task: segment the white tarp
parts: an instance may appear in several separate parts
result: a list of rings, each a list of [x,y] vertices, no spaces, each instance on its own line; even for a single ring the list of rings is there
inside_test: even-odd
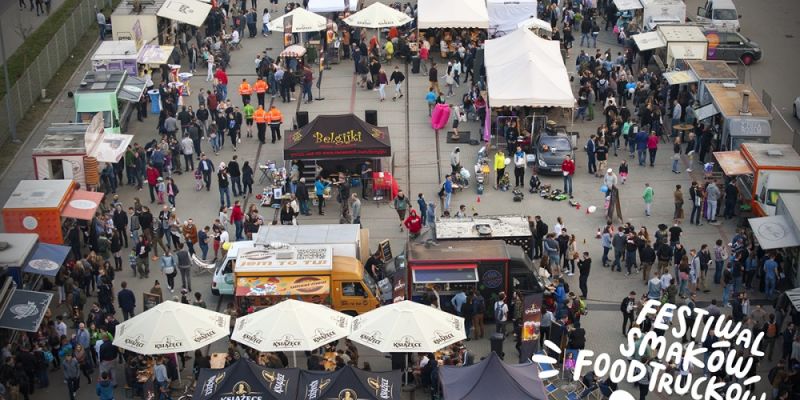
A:
[[[685,71],[672,71],[663,73],[662,75],[667,81],[671,85],[675,85],[698,82],[698,80],[694,73],[690,70]]]
[[[345,10],[345,0],[309,0],[308,5],[308,10],[312,12],[318,13],[333,12],[341,12]],[[356,12],[358,0],[350,0],[349,5],[349,11]]]
[[[614,3],[619,11],[624,11],[642,9],[643,7],[639,0],[614,0]]]
[[[667,46],[666,44],[658,31],[652,31],[650,32],[642,33],[632,36],[633,39],[640,51],[644,51]]]
[[[547,31],[552,33],[552,27],[550,23],[546,21],[533,17],[535,18],[530,18],[525,20],[518,23],[518,28],[533,29],[539,29]]]
[[[792,222],[784,215],[755,218],[749,218],[748,220],[754,235],[762,249],[767,250],[800,246],[800,242]]]
[[[489,18],[489,26],[494,29],[507,33],[517,29],[520,22],[529,18],[535,18],[537,15],[537,0],[487,0],[487,10]]]
[[[301,8],[297,8],[292,11],[282,16],[272,20],[269,25],[271,30],[281,32],[284,30],[283,23],[284,19],[288,16],[292,16],[292,33],[311,32],[318,32],[327,29],[327,21],[325,17],[319,15]]]
[[[104,134],[101,142],[95,148],[90,155],[95,157],[98,162],[102,162],[115,163],[120,161],[129,145],[133,139],[133,135],[121,134]]]
[[[160,17],[171,19],[179,22],[188,24],[199,27],[203,24],[212,7],[211,5],[197,0],[167,0],[156,14]]]
[[[489,18],[485,0],[418,0],[418,29],[441,28],[475,28],[488,29],[489,25]]]
[[[575,99],[570,84],[567,70],[562,59],[558,42],[542,39],[527,29],[520,29],[500,38],[486,41],[485,54],[489,99],[490,107],[512,106],[555,107],[571,108],[575,105]]]

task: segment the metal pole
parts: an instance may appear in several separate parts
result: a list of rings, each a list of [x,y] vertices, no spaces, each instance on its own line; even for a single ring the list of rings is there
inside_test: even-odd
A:
[[[17,137],[16,127],[11,107],[10,98],[11,93],[9,73],[7,67],[7,62],[4,44],[3,30],[0,28],[0,59],[2,57],[5,88],[6,94],[5,96],[6,110],[8,120],[10,136],[13,143],[17,143],[20,141]]]

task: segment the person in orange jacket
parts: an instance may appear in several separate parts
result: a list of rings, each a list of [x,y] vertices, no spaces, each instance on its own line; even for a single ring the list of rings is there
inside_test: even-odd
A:
[[[271,132],[272,139],[272,143],[276,143],[276,135],[278,140],[282,140],[281,139],[280,127],[283,121],[283,116],[279,109],[274,105],[272,105],[269,111],[269,120]]]
[[[269,87],[269,86],[262,78],[258,78],[256,82],[254,83],[253,88],[257,96],[258,104],[263,107],[265,104],[265,94]]]
[[[251,86],[248,82],[245,77],[239,87],[239,93],[241,96],[243,105],[250,104],[251,95],[253,90]]]
[[[258,138],[261,144],[265,144],[265,139],[266,125],[269,119],[269,115],[267,111],[266,112],[261,104],[258,108],[254,113],[253,118],[255,123],[256,123]]]

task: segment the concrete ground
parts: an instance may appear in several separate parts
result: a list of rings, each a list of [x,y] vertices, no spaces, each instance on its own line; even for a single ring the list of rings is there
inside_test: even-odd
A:
[[[430,199],[435,198],[441,176],[449,170],[448,155],[454,146],[434,134],[430,126],[424,97],[427,89],[427,76],[406,73],[405,96],[399,101],[377,102],[378,93],[356,88],[352,62],[345,60],[324,73],[321,92],[325,99],[308,104],[275,102],[285,116],[287,129],[296,110],[308,111],[311,120],[317,115],[353,112],[362,118],[366,109],[377,109],[379,126],[388,126],[391,135],[395,175],[401,187],[414,197],[420,192]],[[465,204],[468,209],[483,215],[500,214],[540,215],[551,227],[558,216],[562,217],[567,228],[579,238],[579,251],[589,251],[595,262],[589,285],[589,315],[581,320],[588,333],[587,348],[617,356],[621,340],[619,303],[630,290],[643,291],[645,287],[639,277],[613,273],[599,266],[601,247],[594,234],[605,220],[599,213],[587,214],[585,209],[592,204],[602,209],[603,199],[599,179],[587,174],[586,157],[580,149],[588,134],[595,131],[599,121],[576,124],[569,129],[581,132],[574,186],[575,199],[583,205],[579,211],[564,202],[551,202],[530,194],[521,202],[512,202],[510,192],[499,192],[488,188],[480,200],[472,188],[453,196],[453,205]],[[670,223],[673,208],[671,195],[676,183],[688,187],[692,179],[703,179],[699,172],[675,174],[670,172],[671,145],[661,145],[655,168],[641,168],[632,164],[628,182],[621,189],[624,219],[638,226],[647,226],[652,234],[658,223]],[[37,145],[48,123],[71,121],[74,115],[72,99],[61,93],[37,130],[12,165],[0,179],[0,202],[4,201],[20,179],[33,179],[30,152]],[[194,192],[192,175],[184,174],[175,178],[181,190],[177,200],[177,212],[181,219],[193,218],[199,226],[208,225],[216,218],[219,202],[215,182],[212,192]],[[373,250],[380,239],[390,239],[396,254],[404,247],[407,238],[397,227],[397,215],[388,205],[365,201],[363,208],[362,223],[369,229]],[[235,88],[243,76],[253,81],[252,60],[264,48],[280,48],[279,35],[243,40],[243,50],[234,51],[228,92],[238,106],[241,102]],[[685,223],[683,241],[690,248],[698,248],[703,243],[711,244],[718,238],[728,241],[734,235],[734,221],[724,221],[718,225],[691,226]],[[257,146],[257,140],[245,138],[237,153],[240,161],[282,160],[282,144]],[[129,133],[135,134],[137,142],[144,143],[156,137],[157,115],[151,115],[143,123],[132,120]],[[223,309],[231,298],[215,298],[210,294],[209,276],[195,276],[193,289],[202,293],[211,308]],[[652,217],[644,217],[641,195],[645,181],[655,187],[656,197]],[[58,373],[54,373],[50,389],[38,390],[32,398],[40,399],[63,395],[65,390]],[[116,280],[126,280],[136,293],[146,292],[153,282],[132,278],[127,267]],[[362,359],[370,362],[375,370],[390,368],[388,358],[363,348]],[[333,202],[326,216],[300,217],[300,224],[338,223]],[[126,207],[136,196],[148,205],[147,189],[140,192],[125,186],[118,193]],[[203,69],[191,81],[193,95],[186,98],[187,104],[196,106],[196,90],[208,89]],[[478,147],[462,144],[462,163],[468,167],[474,164]],[[479,354],[488,354],[489,342],[485,339],[466,343],[469,348]],[[229,161],[234,153],[227,143],[220,155],[210,157],[215,164]],[[64,91],[74,89],[89,66],[85,61]],[[702,303],[721,297],[721,289],[715,286],[711,293],[698,295]],[[615,54],[617,49],[608,33],[601,33],[602,48],[610,47]],[[508,361],[517,361],[512,342],[507,339],[505,349]],[[560,177],[542,177],[543,183],[561,187]],[[475,122],[469,122],[461,126],[476,136],[479,128]],[[85,386],[80,389],[80,399],[93,398],[94,392]],[[574,58],[579,48],[576,43],[572,58],[567,59],[568,70],[574,71]],[[450,101],[456,101],[468,88],[462,84]],[[213,345],[211,351],[222,351],[228,343],[220,342]],[[617,168],[622,156],[610,158],[610,167]],[[571,287],[577,288],[577,276],[568,278]],[[768,369],[763,365],[758,371],[765,376]],[[769,59],[756,67],[772,65]],[[54,307],[57,313],[67,311],[62,307]],[[184,369],[183,376],[189,376],[191,369]],[[165,281],[157,272],[153,278]],[[305,360],[299,355],[298,362],[302,366]],[[211,149],[207,143],[203,143],[203,150]],[[569,124],[568,117],[558,122]],[[394,91],[387,87],[388,96]],[[315,86],[314,98],[319,94]]]

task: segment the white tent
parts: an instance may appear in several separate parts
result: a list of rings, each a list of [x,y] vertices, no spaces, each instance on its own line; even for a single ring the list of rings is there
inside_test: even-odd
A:
[[[274,31],[284,31],[283,23],[285,18],[291,15],[292,17],[292,33],[312,32],[316,32],[324,30],[327,28],[327,21],[325,17],[319,15],[301,8],[296,8],[290,12],[270,21],[270,29]]]
[[[573,108],[575,102],[566,68],[560,53],[558,42],[542,39],[527,29],[520,29],[506,36],[486,42],[485,53],[489,100],[490,107],[512,106],[553,107]]]
[[[518,23],[518,27],[528,29],[540,29],[548,32],[552,32],[552,27],[550,23],[546,21],[534,17],[525,20]]]
[[[489,26],[503,32],[508,33],[518,28],[518,24],[523,20],[537,16],[537,0],[487,0],[487,10],[489,18]]]
[[[308,5],[308,10],[312,12],[318,13],[335,12],[341,12],[345,10],[345,0],[309,0]],[[358,0],[350,0],[349,5],[349,11],[354,12],[357,8]]]
[[[488,29],[489,25],[489,18],[485,0],[418,0],[418,25],[419,29],[439,28],[475,28]]]

